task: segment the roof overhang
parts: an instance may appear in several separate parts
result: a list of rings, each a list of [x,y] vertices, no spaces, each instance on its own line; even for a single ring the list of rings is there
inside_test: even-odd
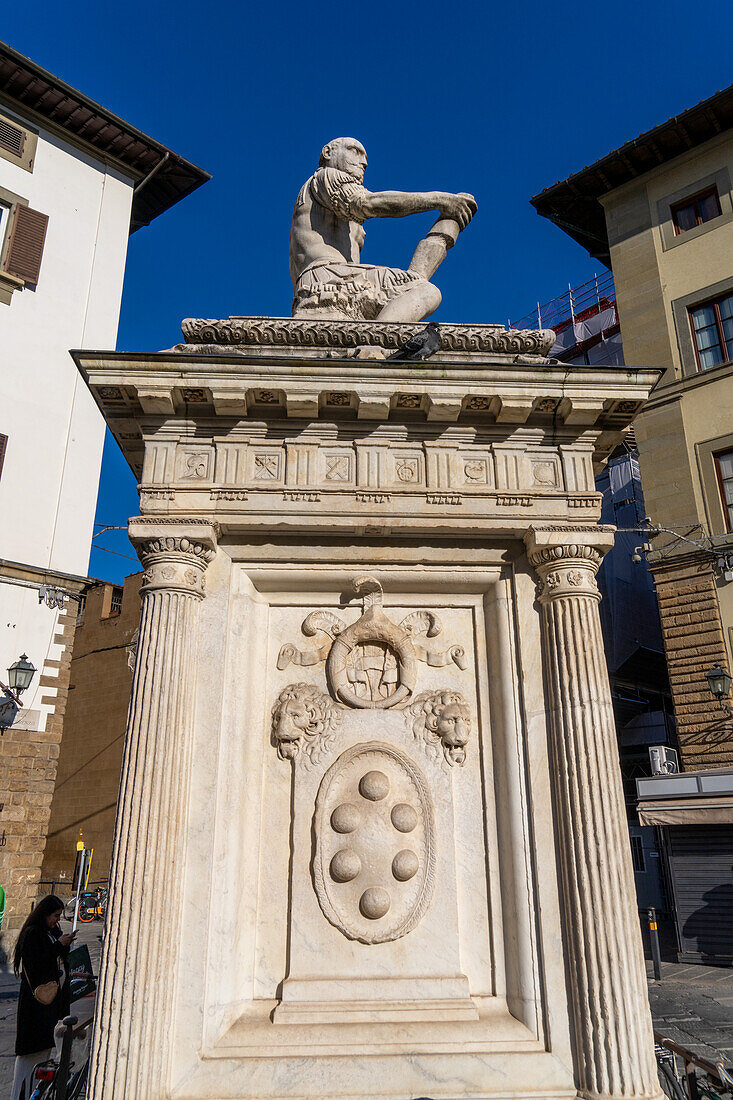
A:
[[[0,100],[43,125],[68,135],[70,140],[90,150],[102,161],[115,164],[135,181],[130,232],[144,226],[211,178],[209,174],[117,116],[4,43],[0,43]]]
[[[621,186],[670,161],[733,127],[733,85],[631,140],[587,167],[537,194],[530,201],[541,215],[548,218],[579,243],[595,258],[610,267],[609,244],[601,198]]]

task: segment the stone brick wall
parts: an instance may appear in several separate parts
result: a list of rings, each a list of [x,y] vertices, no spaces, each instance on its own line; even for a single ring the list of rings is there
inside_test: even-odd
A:
[[[60,657],[46,662],[40,672],[40,686],[49,690],[41,698],[41,702],[53,707],[53,713],[47,714],[44,732],[10,728],[4,733],[0,747],[0,857],[1,879],[6,891],[6,908],[2,931],[4,942],[10,942],[35,902],[37,896],[61,743],[65,708],[67,703],[72,650],[77,616],[77,604],[72,601],[58,615],[57,630],[52,641],[63,648]]]
[[[717,662],[726,669],[727,659],[716,587],[709,559],[695,553],[650,562],[657,590],[661,622],[677,725],[681,764],[687,770],[733,766],[733,725],[711,695],[704,673]]]
[[[81,829],[86,846],[94,849],[90,881],[104,880],[108,876],[132,675],[129,658],[140,618],[139,586],[141,573],[126,579],[119,614],[112,604],[113,585],[99,583],[88,591],[83,620],[78,627],[71,665],[69,696],[41,877],[46,881],[63,878],[72,881],[78,836]]]

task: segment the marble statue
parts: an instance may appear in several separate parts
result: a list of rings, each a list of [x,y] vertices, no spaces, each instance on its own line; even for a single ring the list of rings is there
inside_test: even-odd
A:
[[[295,203],[290,234],[290,271],[294,286],[292,317],[415,322],[431,315],[442,301],[439,289],[429,281],[457,237],[469,223],[477,209],[474,197],[467,193],[369,191],[362,185],[368,157],[362,144],[354,138],[340,136],[322,148],[318,169],[304,184]],[[360,255],[365,237],[363,222],[373,217],[399,217],[435,209],[441,216],[417,247],[407,270],[360,263]]]

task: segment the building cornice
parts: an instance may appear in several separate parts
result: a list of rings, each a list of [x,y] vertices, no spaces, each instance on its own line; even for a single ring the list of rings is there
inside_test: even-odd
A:
[[[88,150],[102,163],[113,163],[136,183],[132,209],[131,232],[145,225],[210,179],[210,175],[91,99],[4,43],[0,43],[0,100],[12,110],[57,133],[61,133],[74,144]]]

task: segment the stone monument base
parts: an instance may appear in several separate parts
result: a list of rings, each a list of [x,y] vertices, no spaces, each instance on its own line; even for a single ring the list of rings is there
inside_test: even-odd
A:
[[[440,348],[424,363],[352,359],[352,350],[370,343],[393,355],[421,326],[237,318],[184,323],[187,345],[159,354],[77,352],[76,360],[140,481],[141,514],[129,527],[143,564],[142,615],[126,742],[90,1089],[91,1100],[416,1100],[562,1100],[652,1100],[658,1090],[613,718],[600,629],[595,574],[614,534],[601,526],[594,472],[640,408],[659,371],[554,364],[546,355],[552,334],[507,332],[499,326],[440,326]]]

